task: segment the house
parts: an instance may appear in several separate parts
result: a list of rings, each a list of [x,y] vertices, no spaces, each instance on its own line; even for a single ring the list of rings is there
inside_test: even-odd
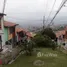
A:
[[[17,26],[17,24],[10,22],[6,21],[5,22],[3,18],[4,14],[0,14],[0,51],[7,48],[4,48],[5,45],[11,45],[13,47],[16,42],[15,27]]]
[[[0,51],[4,48],[1,48],[5,46],[7,42],[11,42],[9,43],[11,44],[15,43],[15,39],[16,41],[15,36],[15,28],[17,24],[5,21],[4,20],[4,15],[6,14],[0,13]]]
[[[16,38],[15,29],[18,24],[6,21],[4,21],[4,32],[5,44],[9,43],[7,44],[11,45],[9,44],[14,44],[16,42]]]
[[[65,30],[60,30],[62,31],[58,31],[55,33],[57,38],[60,39],[64,39],[65,37]]]
[[[67,25],[63,30],[57,31],[55,33],[58,41],[63,43],[66,42],[67,42]]]
[[[26,31],[23,29],[19,27],[16,27],[16,32],[15,30],[16,36],[16,37],[17,40],[15,41],[20,42],[26,35]]]
[[[0,49],[3,49],[1,48],[7,45],[10,46],[8,45],[12,45],[9,47],[14,47],[14,46],[16,43],[21,41],[24,40],[25,36],[27,39],[27,40],[31,40],[30,39],[32,36],[30,32],[22,28],[18,27],[17,28],[18,24],[7,21],[3,21],[5,20],[3,18],[5,14],[0,13]],[[5,49],[5,48],[4,47],[4,49]]]
[[[28,42],[33,36],[34,38],[34,34],[33,33],[26,30],[22,28],[18,27],[16,29],[16,36],[17,42],[24,41],[26,39]]]
[[[28,41],[32,36],[30,32],[20,27],[18,27],[18,24],[7,21],[4,21],[4,39],[5,45],[9,45],[7,46],[11,45],[13,48],[15,43],[16,45],[17,42],[21,42],[23,39],[24,41],[24,39],[26,36]]]

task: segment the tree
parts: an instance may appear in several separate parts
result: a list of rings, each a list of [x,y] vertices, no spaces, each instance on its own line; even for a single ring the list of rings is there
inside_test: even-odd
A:
[[[57,43],[54,41],[53,40],[52,46],[52,50],[55,50],[57,47]]]
[[[26,55],[32,55],[32,52],[35,44],[30,38],[30,41],[29,41],[26,39],[24,43],[24,50],[26,51]]]
[[[53,43],[51,39],[51,38],[46,35],[43,36],[42,34],[37,34],[33,39],[33,40],[36,44],[37,47],[52,47],[52,43]]]
[[[41,31],[42,36],[43,35],[46,35],[50,37],[51,39],[55,39],[56,37],[56,36],[52,29],[51,28],[47,28]]]

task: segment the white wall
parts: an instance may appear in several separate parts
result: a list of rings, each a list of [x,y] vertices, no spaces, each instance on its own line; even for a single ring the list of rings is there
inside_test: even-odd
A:
[[[2,30],[1,28],[0,33],[2,40],[2,46],[6,45],[5,44],[5,40],[4,33],[4,23],[3,25],[4,21],[3,23],[4,19],[3,17],[1,20],[1,26]]]

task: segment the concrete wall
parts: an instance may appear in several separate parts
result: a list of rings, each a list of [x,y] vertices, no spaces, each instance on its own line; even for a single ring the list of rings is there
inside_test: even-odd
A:
[[[2,40],[2,46],[6,45],[5,44],[4,32],[4,26],[3,22],[4,18],[1,18],[1,23],[0,21],[1,25],[1,28],[0,33]]]

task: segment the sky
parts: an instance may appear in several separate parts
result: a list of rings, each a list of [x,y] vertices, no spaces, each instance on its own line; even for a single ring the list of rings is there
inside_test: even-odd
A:
[[[43,22],[43,17],[45,14],[45,20],[47,20],[47,19],[52,7],[55,0],[6,0],[5,12],[4,13],[8,15],[6,17],[5,15],[5,20],[8,21],[14,22],[18,24],[19,24],[24,27],[35,26],[42,26]],[[67,23],[67,7],[63,7],[62,9],[57,16],[53,22],[56,24],[62,24]],[[55,14],[59,7],[61,2],[63,1],[61,0],[56,0],[56,2],[54,6],[54,8],[49,18],[49,22]],[[2,12],[3,6],[3,1],[5,0],[0,0],[0,12]],[[65,5],[67,5],[66,3]]]

